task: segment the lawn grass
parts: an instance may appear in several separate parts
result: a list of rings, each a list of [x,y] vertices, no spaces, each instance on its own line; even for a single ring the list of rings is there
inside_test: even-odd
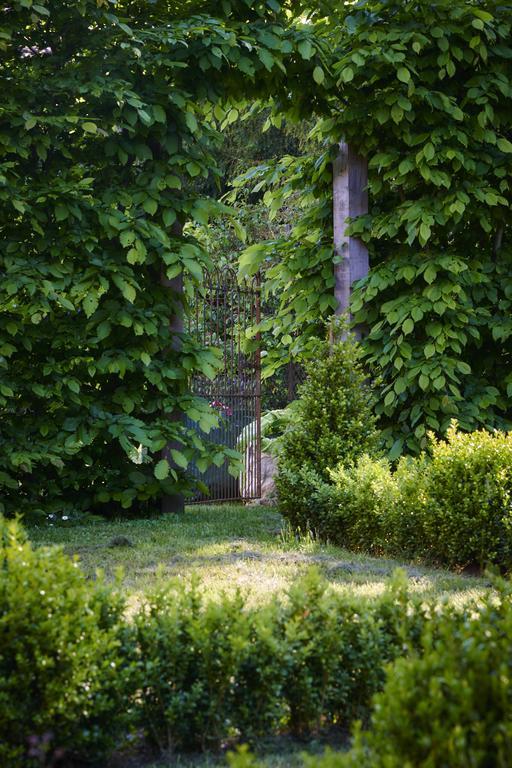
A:
[[[103,570],[108,580],[114,580],[116,571],[123,569],[122,584],[132,602],[137,602],[141,595],[153,586],[158,578],[198,576],[205,594],[213,597],[222,591],[231,592],[239,587],[246,592],[251,603],[256,604],[268,600],[271,595],[284,592],[289,585],[312,566],[316,566],[336,590],[355,593],[368,598],[381,594],[389,577],[398,566],[404,567],[410,579],[411,589],[427,597],[449,595],[456,601],[476,596],[485,588],[485,579],[460,575],[444,570],[355,554],[340,548],[318,543],[310,537],[297,538],[290,533],[279,514],[274,509],[257,506],[191,506],[181,515],[138,520],[101,521],[74,527],[32,527],[28,533],[36,544],[63,544],[66,553],[78,555],[85,573],[92,576],[98,568]],[[114,546],[118,537],[126,537],[132,546]]]

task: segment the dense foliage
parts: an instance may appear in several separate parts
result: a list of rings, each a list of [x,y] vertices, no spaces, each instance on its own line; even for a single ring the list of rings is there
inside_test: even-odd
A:
[[[280,297],[280,313],[274,326],[282,347],[268,363],[275,366],[304,351],[317,318],[330,312],[332,297],[331,160],[342,137],[369,159],[370,213],[353,223],[351,231],[369,244],[372,270],[355,294],[352,307],[356,322],[369,328],[365,348],[369,360],[383,371],[378,408],[392,456],[426,446],[426,431],[444,432],[455,415],[464,430],[510,425],[510,397],[512,393],[510,300],[512,296],[509,209],[510,205],[512,84],[511,5],[494,0],[441,2],[368,0],[359,4],[319,3],[315,30],[329,45],[331,65],[319,86],[324,98],[317,106],[325,118],[317,129],[319,143],[317,153],[259,168],[246,175],[246,180],[270,187],[266,199],[275,210],[292,194],[302,191],[304,213],[288,237],[252,247],[243,260],[243,270],[252,271],[266,257],[276,260],[268,288]]]
[[[304,768],[426,768],[441,766],[448,768],[489,768],[505,768],[509,765],[512,740],[512,690],[509,683],[512,659],[508,642],[512,629],[512,605],[510,584],[497,584],[498,595],[488,596],[467,607],[458,620],[449,612],[439,614],[426,623],[422,636],[419,651],[397,661],[388,667],[387,681],[383,692],[374,696],[371,728],[364,732],[356,729],[354,746],[347,752],[327,752],[324,756],[304,757]],[[231,768],[264,768],[245,748],[231,755],[228,762]]]
[[[307,377],[293,412],[293,422],[280,440],[277,485],[280,510],[294,526],[305,530],[309,527],[315,529],[321,508],[320,493],[330,482],[329,468],[353,460],[362,453],[375,451],[378,440],[373,409],[373,394],[361,361],[361,350],[351,337],[334,345],[323,343],[316,345],[317,359],[307,366]]]
[[[205,432],[215,423],[215,414],[188,393],[188,379],[196,370],[212,376],[217,359],[169,323],[182,310],[177,296],[181,281],[199,280],[207,255],[193,236],[181,232],[186,221],[206,222],[219,206],[200,192],[210,175],[216,176],[214,151],[220,137],[217,128],[236,118],[235,101],[250,92],[255,96],[281,91],[286,71],[286,97],[306,103],[318,52],[309,26],[294,22],[277,0],[175,3],[89,0],[57,3],[16,0],[1,10],[0,89],[4,95],[0,109],[0,279],[0,476],[2,509],[69,515],[92,509],[139,507],[162,493],[175,493],[188,487],[186,468],[193,458],[206,465],[220,449],[209,447],[199,430],[169,416],[183,412]],[[170,444],[170,467],[161,451]]]
[[[205,603],[196,586],[188,590],[176,584],[154,594],[136,619],[143,682],[139,700],[140,721],[149,739],[161,749],[196,749],[217,746],[228,738],[256,739],[286,729],[298,734],[308,734],[327,724],[344,724],[366,714],[371,694],[382,687],[385,662],[400,653],[400,613],[410,601],[399,585],[372,608],[334,595],[317,575],[312,573],[292,587],[285,603],[274,601],[264,609],[250,610],[240,595],[213,603]],[[411,605],[410,628],[422,619],[422,612]]]
[[[467,611],[464,621],[455,623],[448,617],[435,621],[435,637],[429,624],[424,631],[421,654],[398,660],[391,668],[384,691],[375,697],[371,731],[357,737],[355,746],[348,754],[330,755],[322,760],[306,761],[307,768],[357,768],[363,765],[369,768],[401,768],[405,765],[420,768],[442,765],[458,768],[469,766],[505,768],[509,765],[512,740],[512,690],[509,683],[512,659],[509,646],[510,633],[512,629],[512,605],[510,584],[500,584],[498,597],[487,597]]]
[[[124,604],[98,580],[95,584],[87,580],[76,563],[56,547],[33,549],[16,522],[6,523],[0,516],[0,763],[11,768],[27,768],[31,766],[53,765],[64,757],[81,754],[95,760],[113,747],[130,722],[130,698],[132,694],[133,668],[130,658],[127,627],[123,618]]]
[[[32,548],[16,522],[0,522],[0,755],[4,764],[13,768],[55,764],[60,760],[101,760],[131,732],[145,735],[146,741],[162,751],[211,748],[231,739],[253,740],[286,731],[306,736],[325,726],[345,727],[355,718],[367,718],[371,696],[383,687],[386,663],[417,645],[429,608],[410,595],[403,577],[398,574],[381,597],[367,601],[333,592],[314,570],[294,585],[284,600],[272,599],[265,608],[253,607],[241,595],[206,601],[197,585],[177,581],[154,590],[128,618],[123,602],[100,581],[88,581],[77,565],[58,548]]]
[[[454,567],[497,565],[506,570],[512,569],[512,435],[508,433],[479,431],[468,434],[458,432],[453,425],[445,440],[437,440],[431,434],[428,450],[414,458],[403,458],[394,471],[386,459],[373,459],[366,455],[349,465],[341,465],[331,472],[332,485],[327,487],[319,482],[311,494],[306,507],[320,536],[349,548],[370,552],[422,558]]]

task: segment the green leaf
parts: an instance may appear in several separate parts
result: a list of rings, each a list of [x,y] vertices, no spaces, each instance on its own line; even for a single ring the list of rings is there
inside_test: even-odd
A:
[[[397,77],[400,81],[404,83],[408,83],[410,81],[411,77],[409,70],[405,67],[400,67],[397,71]]]
[[[325,75],[323,70],[321,66],[316,66],[314,69],[313,74],[313,78],[318,85],[320,85],[324,82],[325,78]]]
[[[97,127],[95,123],[91,122],[85,122],[83,123],[82,124],[82,128],[84,132],[93,134],[97,133]]]
[[[135,241],[136,237],[136,233],[131,230],[124,230],[120,235],[120,241],[123,246],[126,247],[130,245]]]
[[[166,227],[171,227],[175,222],[177,217],[175,209],[166,209],[163,213],[162,217],[164,223]]]
[[[162,481],[166,479],[169,475],[170,468],[167,460],[161,459],[156,465],[154,469],[154,475],[157,479]]]
[[[153,108],[153,114],[156,122],[165,123],[167,118],[166,117],[166,113],[162,106],[158,105],[154,105]]]
[[[165,180],[166,186],[170,189],[181,189],[182,185],[181,179],[178,176],[171,174],[165,176]]]
[[[405,378],[404,377],[400,377],[396,379],[394,386],[394,390],[397,395],[399,395],[406,391],[407,387],[407,383]]]
[[[430,226],[424,222],[422,222],[420,226],[419,232],[420,238],[421,243],[424,244],[428,241],[431,235],[431,231]]]
[[[497,145],[499,149],[503,152],[508,153],[512,153],[512,143],[507,139],[503,137],[502,137],[497,140]]]
[[[188,467],[189,461],[182,452],[176,449],[171,449],[170,451],[172,459],[177,466],[185,469]]]
[[[395,394],[393,391],[389,391],[386,395],[384,401],[384,407],[388,407],[394,403],[395,399]]]
[[[397,125],[403,119],[404,113],[403,109],[401,108],[396,104],[392,106],[391,113],[391,115],[393,120]]]
[[[151,215],[155,214],[158,208],[158,204],[157,203],[154,199],[150,198],[146,198],[146,199],[143,203],[143,207],[146,212],[147,213]]]
[[[93,315],[96,310],[98,306],[98,299],[97,294],[91,292],[83,299],[82,304],[83,308],[86,315],[89,319]]]
[[[344,67],[342,71],[341,72],[341,78],[342,82],[348,83],[352,81],[354,77],[354,72],[352,68],[353,67]]]
[[[135,288],[131,285],[121,276],[115,273],[112,277],[113,281],[119,289],[124,297],[132,304],[135,300],[136,296],[136,292]]]
[[[55,217],[57,221],[62,221],[69,217],[69,211],[67,207],[65,205],[61,204],[57,204],[55,207]]]
[[[426,159],[429,161],[433,159],[435,155],[435,150],[434,146],[431,142],[427,142],[423,150],[423,153]]]
[[[414,330],[414,323],[412,319],[408,318],[403,322],[402,326],[402,330],[406,335],[410,333]]]
[[[304,60],[310,60],[314,52],[313,46],[311,44],[309,40],[303,40],[298,45],[298,50]]]

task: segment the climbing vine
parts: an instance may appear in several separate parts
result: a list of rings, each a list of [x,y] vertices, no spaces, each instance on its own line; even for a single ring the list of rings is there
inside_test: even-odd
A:
[[[252,172],[267,184],[269,205],[278,207],[291,189],[298,190],[306,211],[286,242],[255,246],[244,256],[243,269],[252,269],[259,260],[278,252],[282,262],[273,272],[274,282],[269,288],[281,296],[282,358],[311,332],[311,319],[329,311],[333,258],[328,246],[331,237],[329,155],[342,137],[369,159],[370,213],[351,224],[351,232],[368,242],[372,271],[353,294],[354,321],[369,329],[364,344],[368,362],[379,370],[382,380],[379,413],[392,456],[424,446],[428,429],[443,433],[454,416],[467,431],[480,426],[506,428],[511,425],[512,368],[511,351],[512,251],[510,231],[512,152],[512,48],[510,44],[512,5],[488,0],[476,4],[467,0],[424,2],[370,0],[338,7],[314,23],[317,35],[324,37],[332,57],[323,77],[322,123],[318,129],[328,146],[305,158]],[[311,297],[308,314],[297,311]]]

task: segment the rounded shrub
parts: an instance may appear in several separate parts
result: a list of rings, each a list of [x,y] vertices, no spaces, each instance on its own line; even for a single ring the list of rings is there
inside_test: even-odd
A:
[[[339,465],[330,472],[332,486],[327,484],[316,469],[303,469],[295,472],[297,509],[308,511],[315,523],[315,531],[323,538],[352,549],[424,559],[453,567],[496,565],[506,571],[512,568],[512,433],[479,431],[471,433],[459,433],[454,423],[443,441],[430,436],[429,450],[414,458],[406,457],[401,459],[395,471],[386,460],[364,455],[352,463]],[[304,477],[310,482],[309,487],[302,481]]]
[[[366,454],[350,465],[340,465],[330,473],[333,484],[332,504],[323,526],[324,535],[331,541],[347,548],[380,554],[388,548],[390,533],[388,523],[388,516],[392,508],[397,504],[399,493],[396,481],[392,474],[389,462],[385,458],[375,459]]]
[[[384,691],[375,697],[371,730],[358,740],[350,765],[362,764],[356,757],[366,753],[370,758],[366,764],[375,768],[401,768],[406,765],[422,768],[433,766],[449,766],[453,768],[508,768],[512,747],[512,655],[510,651],[510,639],[512,635],[512,590],[510,584],[501,584],[498,597],[492,593],[457,620],[450,614],[428,624],[424,632],[422,654],[399,659],[390,667]]]
[[[427,556],[431,554],[434,559],[452,566],[497,564],[507,569],[512,566],[512,433],[482,431],[467,433],[458,432],[454,423],[448,432],[446,441],[431,437],[430,458],[425,465],[424,491],[427,497],[417,505],[420,522],[422,541],[417,543]]]
[[[6,522],[0,516],[0,765],[15,768],[56,764],[61,760],[87,756],[87,760],[100,759],[114,744],[117,736],[128,728],[132,675],[130,636],[122,618],[124,604],[100,582],[90,582],[71,559],[58,548],[32,548],[19,524],[14,521]]]
[[[373,394],[361,361],[360,349],[353,337],[331,346],[326,342],[319,351],[319,359],[308,364],[306,381],[301,390],[301,395],[296,407],[294,423],[282,438],[278,467],[277,486],[280,509],[295,527],[315,529],[326,511],[321,504],[326,502],[325,493],[319,498],[312,498],[322,483],[331,484],[329,468],[351,461],[364,452],[373,453],[376,449],[378,436],[373,408]]]

